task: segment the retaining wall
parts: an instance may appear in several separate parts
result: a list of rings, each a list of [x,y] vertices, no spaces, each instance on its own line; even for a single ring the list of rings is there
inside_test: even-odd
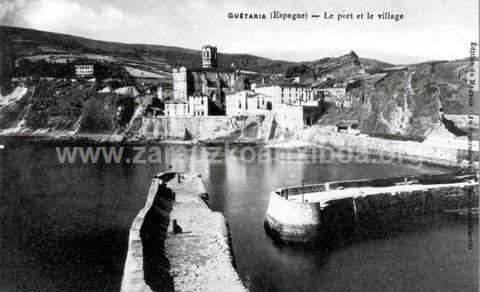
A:
[[[443,145],[431,145],[423,143],[410,141],[400,141],[369,137],[364,137],[341,133],[326,133],[323,135],[319,133],[318,135],[312,135],[306,139],[318,146],[327,146],[353,153],[360,153],[375,156],[382,156],[388,158],[393,158],[392,160],[396,162],[407,161],[428,163],[432,164],[456,167],[465,166],[466,162],[461,160],[467,159],[465,151],[447,147]],[[478,151],[475,151],[474,155],[478,156]]]
[[[162,116],[153,118],[144,117],[142,121],[142,126],[140,130],[140,136],[150,139],[184,139],[186,130],[191,134],[192,138],[198,137],[202,133],[206,133],[210,132],[212,133],[221,129],[232,129],[233,127],[230,117],[224,116],[193,117],[171,117]]]

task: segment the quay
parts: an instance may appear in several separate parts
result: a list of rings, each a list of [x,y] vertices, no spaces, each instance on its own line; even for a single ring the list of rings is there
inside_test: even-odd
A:
[[[434,174],[388,178],[341,181],[284,188],[271,192],[264,224],[266,232],[275,239],[283,243],[308,243],[324,240],[329,237],[329,232],[347,227],[358,227],[374,228],[381,225],[398,225],[393,227],[397,230],[404,228],[409,224],[400,225],[403,219],[427,217],[452,212],[449,210],[469,209],[474,216],[479,205],[478,196],[478,175],[474,173],[459,172],[451,174]]]
[[[221,213],[211,211],[208,205],[208,196],[200,175],[189,173],[168,172],[160,174],[153,178],[145,207],[138,214],[131,225],[127,254],[121,288],[121,292],[180,291],[234,291],[243,292],[248,291],[243,285],[234,267],[228,228],[224,217]]]

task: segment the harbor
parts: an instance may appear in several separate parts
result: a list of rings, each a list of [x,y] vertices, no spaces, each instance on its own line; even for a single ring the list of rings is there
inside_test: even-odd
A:
[[[209,197],[209,209],[201,204],[199,214],[222,214],[228,224],[236,270],[245,288],[253,292],[278,291],[384,291],[390,287],[398,287],[404,291],[415,290],[455,291],[454,287],[463,287],[461,291],[474,291],[478,286],[478,249],[468,250],[467,214],[458,216],[449,214],[411,232],[391,233],[378,240],[365,240],[343,247],[325,250],[323,245],[302,249],[287,245],[278,245],[264,230],[264,221],[272,190],[295,186],[319,184],[338,181],[371,179],[393,173],[400,177],[412,176],[430,173],[452,173],[452,169],[427,166],[419,168],[396,164],[310,163],[309,153],[292,152],[292,160],[243,163],[238,152],[232,151],[222,153],[223,160],[214,161],[206,160],[208,148],[172,153],[171,160],[156,165],[140,164],[60,164],[51,148],[44,144],[16,144],[11,141],[2,141],[7,150],[0,152],[2,162],[0,170],[5,177],[1,212],[8,241],[2,241],[2,249],[13,257],[2,258],[1,272],[13,287],[21,287],[20,291],[39,291],[38,287],[48,287],[49,291],[120,291],[128,252],[132,223],[146,204],[153,177],[159,173],[171,171],[168,166],[186,173],[199,173]],[[170,235],[172,239],[193,240],[188,232],[190,227],[170,214],[170,220],[176,219],[184,233]],[[474,247],[478,246],[477,220],[473,220],[472,238]],[[373,274],[389,274],[386,280],[371,282],[368,277]],[[153,224],[167,232],[170,221],[166,220],[164,224]],[[418,260],[425,257],[425,250],[429,250],[428,265]],[[168,276],[174,269],[174,262],[169,260]],[[24,268],[16,272],[13,268],[16,262]],[[177,181],[173,179],[166,184],[170,189]],[[17,214],[16,220],[10,219],[9,214]],[[403,277],[407,273],[414,275],[415,281],[410,277]],[[362,201],[358,198],[357,205],[360,211]],[[162,258],[158,252],[150,258]],[[358,261],[362,261],[362,269],[358,269]],[[63,184],[52,184],[60,180]]]

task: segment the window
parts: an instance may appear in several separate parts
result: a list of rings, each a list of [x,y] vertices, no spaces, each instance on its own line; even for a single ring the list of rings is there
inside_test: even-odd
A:
[[[238,108],[241,109],[242,108],[242,104],[240,103],[239,102]]]

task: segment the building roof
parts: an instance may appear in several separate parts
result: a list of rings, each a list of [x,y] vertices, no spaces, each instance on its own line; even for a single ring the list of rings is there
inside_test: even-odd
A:
[[[276,82],[268,84],[257,85],[256,88],[271,87],[277,86],[282,87],[291,87],[306,88],[311,87],[311,84],[295,83],[288,83],[284,81],[279,81],[281,82]]]
[[[169,100],[165,101],[165,104],[186,104],[187,102],[183,100],[178,100],[179,99],[175,100]]]

